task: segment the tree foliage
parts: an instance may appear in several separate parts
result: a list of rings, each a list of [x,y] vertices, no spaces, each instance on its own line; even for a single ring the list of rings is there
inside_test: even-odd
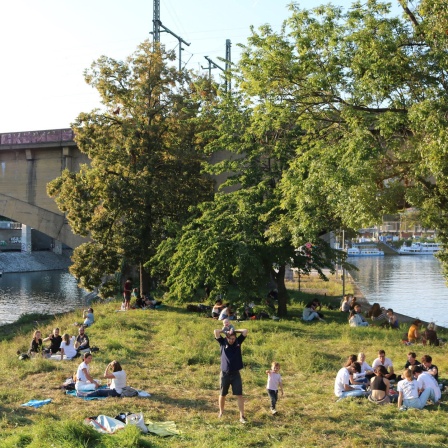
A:
[[[183,223],[189,216],[188,207],[211,197],[212,185],[211,180],[201,174],[202,155],[198,150],[201,144],[196,138],[205,122],[196,120],[204,100],[201,96],[204,80],[172,68],[173,54],[153,50],[147,41],[127,61],[118,61],[102,56],[85,74],[86,81],[100,93],[104,109],[80,114],[73,126],[78,148],[89,156],[91,162],[75,173],[65,170],[60,177],[48,184],[48,192],[56,201],[60,210],[64,212],[74,232],[89,237],[90,241],[75,249],[71,271],[85,288],[91,289],[101,283],[104,277],[115,273],[123,262],[138,266],[150,257],[161,240],[167,237],[173,223]]]
[[[296,140],[295,154],[280,182],[282,208],[286,212],[281,218],[295,239],[306,235],[311,240],[325,231],[342,227],[355,229],[380,222],[383,214],[397,212],[411,206],[418,208],[425,226],[437,229],[439,238],[445,245],[448,241],[448,223],[446,214],[448,161],[447,156],[447,69],[448,17],[446,3],[441,1],[401,2],[402,15],[394,18],[388,5],[375,0],[356,2],[347,10],[329,5],[307,10],[292,5],[291,16],[280,33],[273,33],[268,26],[253,33],[244,49],[242,66],[242,85],[259,98],[272,97],[295,115],[295,123],[303,132]],[[440,256],[446,265],[448,260],[445,251]]]

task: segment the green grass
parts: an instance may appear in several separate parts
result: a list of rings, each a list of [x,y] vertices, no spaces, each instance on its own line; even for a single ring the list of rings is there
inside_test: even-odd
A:
[[[67,396],[59,390],[62,382],[75,371],[79,361],[61,363],[42,359],[19,361],[15,353],[17,349],[26,352],[33,329],[29,321],[10,326],[1,333],[0,384],[0,447],[62,447],[233,447],[391,447],[448,447],[447,405],[431,406],[422,411],[398,412],[395,405],[376,407],[365,400],[349,400],[337,403],[333,393],[333,384],[336,373],[349,354],[364,351],[370,364],[381,347],[399,370],[406,360],[406,354],[412,350],[419,356],[429,353],[439,368],[442,378],[448,378],[447,347],[402,346],[399,338],[406,328],[395,331],[376,328],[349,328],[345,315],[337,311],[323,310],[327,323],[305,323],[300,320],[302,305],[316,294],[293,291],[289,318],[276,322],[269,320],[243,322],[237,325],[250,331],[243,345],[245,368],[242,372],[248,425],[239,424],[236,401],[229,395],[224,419],[217,419],[219,347],[213,338],[212,330],[219,327],[216,321],[187,312],[184,306],[168,306],[159,310],[118,312],[119,303],[94,304],[96,323],[87,331],[92,343],[100,348],[91,365],[93,376],[100,378],[107,363],[117,358],[127,372],[130,385],[151,392],[150,399],[131,398],[85,401]],[[136,428],[130,427],[115,436],[101,435],[82,423],[86,417],[101,414],[114,416],[121,412],[143,412],[146,421],[175,421],[182,435],[168,438],[140,434]],[[280,362],[285,394],[279,401],[277,416],[269,414],[269,402],[265,391],[266,379],[265,371],[273,360]],[[55,320],[33,319],[41,322],[44,336],[55,326],[59,326],[62,332],[76,333],[73,322],[80,320],[80,312],[56,316]],[[21,407],[27,400],[52,398],[52,403],[39,409]],[[333,299],[318,286],[319,297],[328,303]]]

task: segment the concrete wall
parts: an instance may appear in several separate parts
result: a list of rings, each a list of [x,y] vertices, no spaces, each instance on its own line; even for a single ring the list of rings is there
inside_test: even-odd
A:
[[[88,157],[80,152],[75,144],[71,130],[54,130],[7,134],[0,134],[0,215],[29,226],[73,248],[87,240],[72,233],[63,215],[58,209],[53,199],[46,194],[46,187],[49,182],[59,176],[66,167],[71,171],[79,171],[80,164],[89,163]]]

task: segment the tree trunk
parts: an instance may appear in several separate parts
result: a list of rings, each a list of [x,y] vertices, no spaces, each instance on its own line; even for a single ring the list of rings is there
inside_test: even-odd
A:
[[[277,286],[278,294],[278,317],[287,317],[287,306],[288,296],[285,284],[285,279],[286,265],[280,265],[278,272],[273,269],[273,276],[275,280]]]
[[[149,294],[150,290],[150,276],[148,272],[144,269],[143,264],[144,263],[140,263],[139,266],[139,270],[140,290],[140,294],[142,297],[144,292]]]

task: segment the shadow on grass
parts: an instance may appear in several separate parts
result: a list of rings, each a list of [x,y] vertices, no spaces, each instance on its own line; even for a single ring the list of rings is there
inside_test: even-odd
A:
[[[206,400],[196,399],[191,399],[179,397],[172,397],[163,393],[151,393],[151,400],[157,401],[157,402],[183,408],[190,410],[193,409],[213,411],[216,410],[216,406],[211,406]]]

